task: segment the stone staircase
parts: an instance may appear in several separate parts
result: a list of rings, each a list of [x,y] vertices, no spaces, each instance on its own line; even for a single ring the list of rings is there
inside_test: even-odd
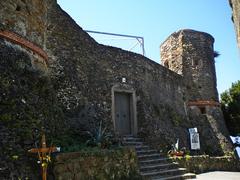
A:
[[[184,168],[179,168],[178,163],[174,162],[169,158],[167,156],[160,153],[156,150],[152,149],[147,145],[143,142],[141,138],[137,138],[132,136],[124,136],[123,139],[123,144],[124,146],[128,146],[135,147],[138,159],[139,167],[140,174],[146,179],[156,180],[181,179],[189,179],[196,178],[196,175],[191,173],[186,173],[186,169]]]

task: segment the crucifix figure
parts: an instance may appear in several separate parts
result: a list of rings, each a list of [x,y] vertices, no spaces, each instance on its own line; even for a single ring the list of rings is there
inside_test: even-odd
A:
[[[38,157],[39,161],[37,161],[41,164],[42,170],[42,180],[47,180],[47,167],[49,162],[50,164],[51,158],[50,156],[52,152],[56,152],[59,151],[57,147],[47,147],[46,142],[45,134],[42,135],[41,143],[41,147],[39,148],[33,148],[29,150],[28,151],[28,152],[33,153],[37,153],[38,155]]]

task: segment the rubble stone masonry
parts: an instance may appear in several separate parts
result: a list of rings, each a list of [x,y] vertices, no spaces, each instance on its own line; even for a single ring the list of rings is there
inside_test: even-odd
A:
[[[71,139],[73,134],[81,140],[82,131],[90,130],[95,121],[101,121],[107,131],[114,135],[118,134],[114,125],[114,95],[115,91],[128,93],[132,98],[130,104],[135,107],[134,113],[136,130],[132,133],[143,138],[154,147],[167,151],[178,138],[180,147],[189,148],[189,137],[188,128],[198,127],[201,145],[200,154],[223,155],[230,151],[229,142],[227,138],[228,134],[218,102],[218,95],[216,87],[216,78],[213,51],[214,38],[206,33],[193,30],[181,30],[169,36],[161,47],[163,66],[143,56],[117,48],[99,44],[91,37],[65,12],[61,8],[55,0],[9,0],[0,2],[0,32],[8,32],[17,35],[17,39],[12,37],[8,39],[6,33],[1,33],[0,40],[0,148],[0,179],[27,179],[36,179],[35,159],[28,154],[27,150],[35,146],[36,134],[44,127],[48,137],[57,140],[61,143],[66,139]],[[35,62],[42,61],[48,56],[46,69],[38,67]]]
[[[233,12],[232,19],[235,26],[235,28],[237,39],[238,45],[240,49],[240,0],[229,0],[229,3],[231,7]]]

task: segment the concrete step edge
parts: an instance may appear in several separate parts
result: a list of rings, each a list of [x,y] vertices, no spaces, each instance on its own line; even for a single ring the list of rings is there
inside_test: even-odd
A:
[[[190,173],[186,173],[182,175],[169,176],[163,177],[158,177],[160,178],[156,177],[152,178],[152,180],[166,180],[175,179],[179,179],[184,178],[182,179],[189,178],[191,179],[196,178],[196,174]]]
[[[140,146],[135,146],[136,151],[138,149],[146,149],[151,148],[149,146],[145,145],[138,145]]]
[[[142,142],[135,142],[129,141],[127,142],[122,142],[123,144],[128,145],[129,144],[137,146],[145,144]]]
[[[163,157],[165,158],[158,158],[147,160],[138,160],[140,164],[141,163],[148,163],[160,161],[166,161],[171,159],[167,158]]]
[[[177,168],[175,169],[166,170],[158,171],[149,172],[141,173],[141,172],[139,173],[143,176],[155,176],[156,175],[168,173],[175,172],[180,171],[178,172],[185,171],[186,171],[186,168]]]
[[[139,141],[143,142],[143,139],[134,137],[128,137],[130,138],[123,137],[123,141],[131,141],[136,140],[134,141]]]
[[[142,155],[138,155],[136,156],[140,159],[142,158],[153,157],[160,157],[162,156],[158,153],[154,153],[156,154],[148,154]]]
[[[139,154],[150,153],[158,153],[158,151],[153,149],[148,149],[150,150],[137,150],[135,151]]]
[[[152,165],[150,165],[140,166],[139,170],[140,168],[140,171],[144,169],[149,169],[162,167],[166,167],[174,165],[179,165],[176,163],[166,163],[162,164],[158,164],[154,165],[155,164]]]

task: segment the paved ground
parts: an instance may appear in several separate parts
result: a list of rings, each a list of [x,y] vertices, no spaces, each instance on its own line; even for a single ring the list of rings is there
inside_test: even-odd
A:
[[[233,172],[217,171],[213,171],[215,172],[210,172],[197,175],[197,179],[202,180],[240,180],[240,172]]]

